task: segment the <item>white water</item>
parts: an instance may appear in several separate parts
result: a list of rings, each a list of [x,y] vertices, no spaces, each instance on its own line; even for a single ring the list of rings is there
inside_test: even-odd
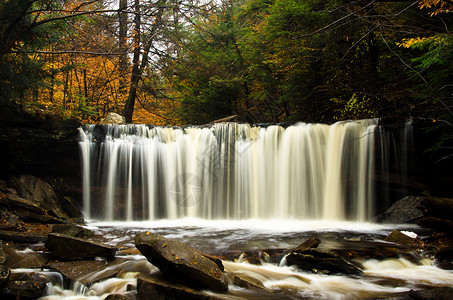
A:
[[[113,125],[105,127],[90,125],[80,130],[81,139],[80,143],[83,177],[85,218],[110,221],[119,220],[145,220],[190,218],[213,219],[259,219],[344,220],[367,221],[374,213],[374,185],[373,180],[377,119],[350,122],[341,122],[331,125],[301,123],[287,128],[275,125],[266,128],[234,123],[216,124],[208,127],[167,128],[142,125]],[[99,138],[95,131],[106,130]]]
[[[435,286],[450,286],[453,279],[453,272],[439,269],[433,266],[431,261],[425,260],[417,264],[411,263],[403,259],[391,259],[382,261],[368,261],[364,270],[365,277],[353,277],[315,274],[302,272],[292,267],[274,265],[265,263],[260,266],[253,265],[246,263],[228,262],[224,261],[225,271],[231,273],[240,275],[247,278],[251,278],[260,283],[266,288],[274,292],[278,292],[294,298],[308,299],[370,299],[390,297],[409,290],[423,287],[427,288]],[[104,299],[110,294],[122,294],[126,292],[127,285],[136,286],[136,272],[129,272],[118,278],[113,278],[98,282],[78,293],[74,290],[65,290],[58,286],[53,286],[51,290],[52,294],[41,299],[45,300],[70,299]],[[229,288],[231,292],[238,291],[243,293],[243,297],[247,295],[245,290],[237,286],[230,284]],[[379,282],[389,278],[397,278],[395,282],[387,280],[385,284]]]
[[[335,275],[325,275],[308,273],[299,271],[295,268],[264,263],[260,266],[244,263],[223,261],[225,271],[252,279],[272,291],[297,299],[371,299],[395,296],[399,293],[406,292],[412,289],[427,288],[437,286],[450,286],[453,281],[453,272],[439,269],[432,265],[432,261],[426,259],[417,264],[412,263],[403,259],[389,259],[381,261],[372,261],[365,262],[364,277],[351,277]],[[53,286],[50,291],[52,294],[41,299],[45,300],[74,299],[104,299],[110,294],[124,294],[128,285],[136,287],[138,272],[125,272],[121,277],[108,279],[94,284],[89,288],[81,290],[65,290],[58,286]],[[247,291],[237,286],[230,284],[229,289],[234,295],[234,291],[243,292],[241,299],[246,299]],[[274,299],[279,299],[277,294]],[[391,279],[397,279],[393,283]]]
[[[162,220],[138,222],[90,222],[90,229],[110,243],[117,246],[134,247],[133,241],[136,234],[145,230],[161,234],[168,238],[180,240],[204,252],[209,250],[213,253],[226,253],[230,250],[255,250],[275,248],[291,249],[315,234],[322,240],[320,249],[333,249],[353,238],[353,244],[360,245],[363,241],[379,241],[394,229],[396,225],[382,225],[370,223],[327,221],[267,220],[216,220],[182,219],[180,220]],[[377,299],[395,296],[402,292],[440,286],[450,286],[453,281],[453,272],[437,268],[432,260],[422,259],[416,264],[402,258],[397,259],[378,260],[369,260],[362,263],[364,273],[360,276],[324,275],[305,272],[293,267],[285,266],[284,262],[273,264],[264,262],[259,266],[240,261],[223,261],[226,272],[237,274],[253,279],[274,293],[274,299],[280,299],[279,295],[294,299]],[[81,275],[80,280],[91,283],[87,286],[75,283],[72,289],[63,289],[61,278],[53,281],[44,300],[77,299],[105,299],[110,293],[125,294],[128,286],[134,291],[137,284],[136,277],[158,271],[143,256],[135,254],[124,254],[119,251],[118,256],[126,262],[110,267],[120,272],[117,277],[98,281],[107,270]],[[243,299],[260,299],[251,291],[229,283],[228,297],[234,296]],[[421,230],[416,225],[398,229]],[[49,273],[50,277],[58,278],[53,273]],[[44,275],[46,271],[37,271]]]

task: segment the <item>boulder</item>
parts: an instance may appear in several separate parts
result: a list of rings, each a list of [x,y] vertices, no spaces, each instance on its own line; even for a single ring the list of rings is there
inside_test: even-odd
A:
[[[135,300],[136,298],[136,296],[130,293],[125,293],[127,294],[110,294],[103,300]]]
[[[52,187],[47,183],[40,179],[30,175],[22,175],[17,178],[13,176],[9,179],[9,185],[15,189],[21,197],[32,202],[37,204],[41,208],[48,211],[55,217],[61,219],[69,219],[69,216],[64,212],[60,206],[59,201]]]
[[[451,220],[447,220],[439,218],[428,216],[426,216],[422,218],[416,223],[420,226],[432,229],[437,232],[444,232],[449,234],[453,234],[453,221]]]
[[[18,243],[34,243],[43,242],[47,240],[47,236],[48,235],[34,232],[30,232],[8,231],[0,231],[0,238],[1,240],[17,242]]]
[[[112,261],[89,260],[67,261],[52,261],[48,262],[45,267],[56,271],[63,275],[64,280],[68,285],[72,282],[79,282],[84,285],[89,285],[96,282],[117,276],[121,269],[119,266],[123,264],[126,261],[122,259],[116,259]]]
[[[51,282],[46,277],[40,274],[36,273],[12,273],[9,278],[9,279],[0,290],[0,295],[14,295],[16,299],[36,299],[45,296],[47,289],[47,285]]]
[[[157,234],[153,234],[149,232],[137,234],[135,240],[135,244],[137,248],[150,262],[161,270],[165,274],[171,277],[183,278],[188,281],[199,284],[215,291],[224,291],[228,290],[228,285],[223,273],[216,263],[206,257],[200,252],[181,242],[165,238]]]
[[[13,243],[9,243],[4,245],[4,249],[7,259],[5,265],[12,269],[19,269],[23,268],[28,269],[32,268],[41,269],[49,259],[49,255],[41,251],[24,251],[18,250],[16,245]]]
[[[67,196],[63,196],[58,198],[60,207],[66,212],[73,222],[83,223],[84,222],[83,218],[83,214],[80,205],[71,197]]]
[[[126,124],[126,120],[125,117],[113,112],[109,112],[106,116],[106,117],[101,120],[99,124],[105,125],[106,124]]]
[[[288,253],[288,249],[278,248],[274,248],[276,249],[250,250],[243,251],[239,250],[229,250],[222,253],[222,257],[224,257],[224,260],[232,261],[245,262],[252,264],[260,265],[263,262],[277,264],[279,264],[284,256]]]
[[[446,300],[453,299],[453,288],[451,287],[436,287],[434,288],[429,289],[414,291],[416,290],[411,290],[409,293],[409,298],[411,299],[422,300]]]
[[[54,233],[49,233],[46,245],[50,252],[52,257],[56,259],[69,261],[70,260],[79,260],[92,259],[96,257],[104,257],[111,260],[115,254],[117,249],[116,247],[87,240],[62,234]]]
[[[383,223],[391,223],[395,224],[410,223],[414,223],[422,217],[423,217],[423,210],[420,206],[421,202],[427,197],[421,196],[407,196],[396,202],[389,208],[383,213],[377,216],[377,221]]]
[[[90,237],[94,236],[94,232],[81,226],[76,225],[72,224],[54,224],[50,226],[52,227],[52,233],[57,233],[64,234],[75,237]]]
[[[297,247],[289,251],[285,258],[286,264],[295,266],[302,270],[325,274],[335,274],[339,273],[342,274],[359,275],[363,273],[359,268],[347,261],[337,254],[331,251],[314,249],[318,247],[321,242],[318,238],[312,237]]]
[[[174,299],[197,300],[220,300],[231,299],[231,297],[222,297],[222,295],[215,295],[211,293],[207,293],[193,288],[186,285],[182,282],[174,281],[176,280],[169,281],[168,278],[164,277],[160,274],[149,274],[151,275],[137,277],[137,300],[160,299]]]
[[[324,274],[338,274],[359,275],[363,272],[357,267],[331,251],[314,249],[309,249],[303,252],[291,251],[286,257],[286,264],[289,265],[295,266],[301,270]]]
[[[317,248],[321,242],[318,238],[312,237],[307,240],[292,250],[293,251],[300,252],[304,252],[308,250],[313,248]]]
[[[265,292],[272,294],[272,290],[269,289],[264,286],[262,282],[250,276],[247,276],[247,274],[239,274],[227,273],[227,276],[230,277],[231,282],[235,285],[249,290],[257,290]]]
[[[402,245],[412,246],[416,246],[417,244],[417,240],[397,230],[393,230],[383,241],[390,242]]]
[[[13,194],[7,194],[3,197],[0,197],[0,202],[2,205],[4,207],[11,210],[19,210],[23,209],[39,215],[46,215],[47,211],[43,209],[37,204],[32,202]]]
[[[331,251],[335,251],[334,252],[355,265],[360,267],[364,260],[374,259],[379,260],[390,258],[398,258],[403,257],[415,263],[420,259],[415,248],[408,246],[380,241],[371,241],[365,240],[356,242],[346,241],[342,242],[342,247]]]
[[[431,196],[429,196],[422,200],[420,204],[424,209],[424,215],[441,219],[449,220],[453,221],[453,199],[446,198],[442,198]]]

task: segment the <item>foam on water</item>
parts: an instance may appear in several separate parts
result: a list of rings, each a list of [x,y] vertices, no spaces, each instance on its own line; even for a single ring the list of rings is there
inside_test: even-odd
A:
[[[224,230],[245,229],[257,233],[263,232],[268,233],[284,233],[314,231],[347,231],[368,233],[385,231],[395,227],[395,224],[380,224],[368,222],[358,222],[319,220],[304,221],[300,220],[293,220],[271,219],[267,220],[259,219],[237,220],[211,220],[192,218],[182,218],[175,220],[137,221],[124,222],[118,221],[111,222],[99,221],[89,221],[87,228],[94,229],[101,227],[123,228],[151,229],[177,227],[184,228],[196,228],[218,231]]]

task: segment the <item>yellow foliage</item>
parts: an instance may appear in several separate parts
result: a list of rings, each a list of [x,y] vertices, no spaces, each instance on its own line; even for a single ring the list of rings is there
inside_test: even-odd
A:
[[[426,37],[420,37],[405,39],[402,40],[401,43],[395,43],[400,47],[409,48],[415,45],[420,44],[426,42],[434,42],[438,44],[442,44],[444,45],[448,44],[448,40],[445,37],[437,35],[436,36]]]
[[[434,10],[431,14],[431,16],[436,15],[440,13],[447,13],[453,10],[453,2],[448,0],[420,0],[419,5],[420,9],[434,9]]]
[[[415,37],[417,38],[412,38],[406,39],[406,38],[401,41],[401,43],[395,43],[400,47],[409,48],[415,44],[421,43],[431,38],[423,37]]]

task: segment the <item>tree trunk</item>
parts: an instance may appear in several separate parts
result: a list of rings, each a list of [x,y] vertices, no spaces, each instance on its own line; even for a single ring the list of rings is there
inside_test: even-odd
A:
[[[138,85],[140,78],[140,54],[141,48],[140,39],[141,21],[139,0],[134,0],[134,10],[135,14],[134,19],[134,34],[133,36],[134,50],[132,66],[131,83],[128,97],[127,99],[122,113],[125,118],[127,123],[131,123],[133,114]]]
[[[119,7],[119,51],[121,54],[119,57],[119,71],[120,75],[119,84],[119,93],[120,97],[126,93],[126,87],[127,83],[125,79],[128,71],[127,39],[127,35],[128,15],[126,11],[127,10],[128,0],[120,0]]]
[[[163,1],[159,8],[157,13],[156,13],[154,25],[148,34],[148,38],[143,49],[141,64],[140,61],[140,52],[141,48],[140,43],[140,28],[141,24],[140,13],[139,0],[135,0],[134,8],[135,12],[134,25],[134,52],[132,69],[131,82],[128,98],[121,114],[125,117],[127,123],[131,123],[133,115],[135,102],[137,94],[137,90],[142,74],[148,63],[148,55],[153,43],[154,37],[158,28],[161,24],[163,18],[161,18],[165,8],[165,1]]]

